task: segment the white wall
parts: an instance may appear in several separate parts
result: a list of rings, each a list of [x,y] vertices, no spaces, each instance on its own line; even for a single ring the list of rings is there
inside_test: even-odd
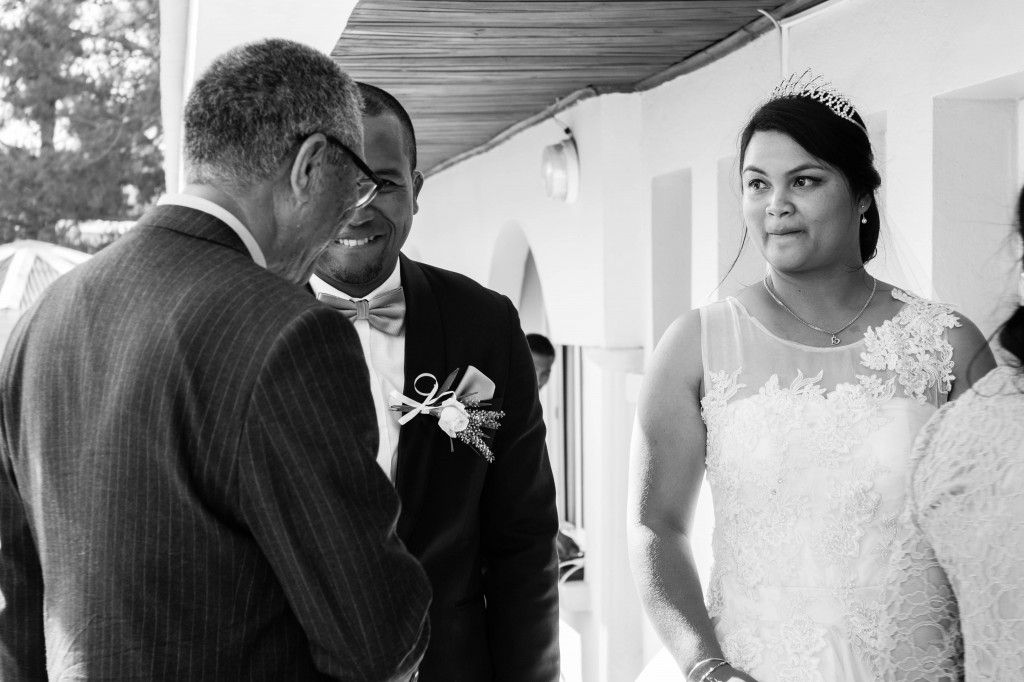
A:
[[[561,342],[612,347],[649,343],[639,329],[625,330],[635,322],[633,300],[650,298],[651,186],[654,177],[682,170],[692,172],[692,250],[689,263],[680,263],[692,274],[691,304],[699,305],[713,298],[719,277],[719,229],[736,231],[737,225],[719,225],[720,164],[735,156],[737,135],[746,117],[776,83],[780,72],[778,38],[773,33],[709,66],[644,93],[587,99],[558,117],[572,127],[580,149],[582,186],[578,203],[565,206],[544,197],[539,169],[541,148],[561,138],[561,126],[553,121],[528,130],[501,146],[428,179],[411,241],[425,260],[460,269],[486,282],[498,229],[512,220],[523,228],[538,264],[553,332]],[[836,0],[787,28],[789,69],[800,72],[807,65],[824,74],[849,95],[862,113],[886,136],[884,158],[878,159],[886,180],[884,211],[897,245],[912,250],[906,285],[930,291],[933,266],[933,217],[936,194],[932,169],[936,100],[961,90],[1024,71],[1024,42],[1020,35],[1024,6],[1019,0],[986,0],[977,4],[951,0]],[[997,95],[1012,100],[1012,93],[1005,87]]]
[[[643,265],[642,243],[648,233],[650,202],[639,151],[634,135],[640,126],[640,99],[634,96],[617,95],[587,100],[559,118],[571,127],[581,151],[581,193],[576,204],[562,204],[544,196],[540,165],[542,148],[563,139],[562,126],[553,122],[529,129],[508,144],[427,179],[419,199],[420,208],[410,241],[426,261],[461,271],[487,284],[493,259],[503,257],[495,245],[508,224],[514,224],[526,235],[543,285],[551,335],[563,344],[623,347],[642,345],[642,308],[632,300],[639,292],[629,284]]]
[[[487,283],[503,227],[514,224],[525,235],[542,283],[551,340],[598,349],[652,348],[666,325],[666,315],[716,299],[724,245],[737,234],[736,212],[728,203],[731,161],[744,120],[780,79],[779,34],[770,34],[708,66],[643,93],[611,95],[584,100],[558,116],[574,130],[581,162],[581,192],[576,204],[560,204],[544,197],[539,165],[543,147],[561,139],[562,126],[552,121],[527,130],[496,148],[427,179],[410,242],[423,260],[461,271]],[[867,120],[884,180],[881,204],[886,224],[881,255],[871,270],[921,294],[951,297],[985,331],[991,331],[1000,313],[999,277],[975,277],[976,272],[1006,270],[1006,297],[1014,270],[1009,254],[1012,200],[1022,178],[1020,101],[1024,94],[1024,3],[1019,0],[834,0],[784,23],[789,71],[813,67],[846,92]],[[585,466],[601,468],[587,479],[587,493],[605,508],[587,527],[587,538],[605,554],[626,549],[620,546],[624,450],[622,438],[607,436],[587,449]],[[604,680],[630,680],[642,662],[635,653],[636,599],[608,591],[630,585],[599,585],[591,589],[592,614],[602,638],[624,637],[631,648]],[[596,418],[604,434],[628,432],[631,412],[620,369],[597,367],[583,400],[604,410]],[[625,579],[612,559],[606,570],[587,568],[588,579]],[[747,278],[757,271],[756,256],[746,267]],[[685,196],[671,196],[673,182]]]

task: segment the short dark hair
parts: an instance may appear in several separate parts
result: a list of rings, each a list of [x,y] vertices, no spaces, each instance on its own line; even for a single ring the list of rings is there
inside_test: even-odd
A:
[[[379,116],[387,113],[395,116],[404,132],[405,136],[405,153],[410,162],[410,170],[417,170],[417,148],[414,127],[407,111],[395,97],[381,88],[362,82],[357,82],[358,87],[363,98],[363,116]]]
[[[1015,310],[999,331],[998,338],[1001,346],[1016,357],[1019,364],[1024,365],[1024,304],[1019,304]],[[1020,236],[1024,241],[1024,188],[1018,198],[1017,226]]]
[[[880,229],[880,216],[874,192],[881,186],[881,177],[874,165],[874,156],[863,120],[857,112],[852,113],[854,123],[839,116],[824,104],[808,97],[788,96],[766,102],[755,111],[742,132],[740,140],[740,168],[742,169],[746,150],[755,132],[777,132],[787,135],[811,155],[836,168],[845,178],[855,198],[872,195],[872,202],[863,215],[867,222],[860,227],[860,254],[862,263],[866,263],[876,256]]]
[[[304,136],[319,132],[337,137],[345,144],[358,148],[363,141],[359,94],[354,82],[330,57],[306,45],[283,39],[266,39],[237,47],[216,58],[195,84],[189,96],[184,112],[186,181],[242,189],[272,177],[288,152]]]
[[[535,333],[526,334],[526,338],[531,351],[532,352],[542,356],[554,358],[556,355],[554,347],[550,341],[543,335]]]

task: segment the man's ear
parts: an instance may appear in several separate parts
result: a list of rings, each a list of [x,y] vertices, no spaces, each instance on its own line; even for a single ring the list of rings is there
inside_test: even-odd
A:
[[[412,180],[413,212],[414,216],[418,211],[418,195],[422,187],[424,180],[423,174],[418,170],[414,170]]]
[[[326,163],[327,143],[325,136],[320,133],[315,133],[305,140],[300,147],[292,163],[289,178],[291,192],[298,203],[304,203],[310,199],[314,188],[316,175],[323,171],[324,164]]]

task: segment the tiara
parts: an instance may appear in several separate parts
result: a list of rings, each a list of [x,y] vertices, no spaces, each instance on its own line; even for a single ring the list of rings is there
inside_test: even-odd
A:
[[[836,115],[852,123],[866,133],[866,128],[852,117],[856,110],[847,97],[834,88],[830,81],[825,80],[823,76],[813,74],[810,68],[799,75],[792,74],[781,82],[770,94],[766,102],[791,97],[805,97],[819,102],[825,105]]]

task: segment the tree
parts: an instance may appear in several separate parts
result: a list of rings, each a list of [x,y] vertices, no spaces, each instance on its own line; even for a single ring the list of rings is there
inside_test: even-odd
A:
[[[0,0],[0,243],[27,237],[59,242],[58,226],[85,220],[125,220],[135,218],[163,189],[158,54],[158,0]]]

